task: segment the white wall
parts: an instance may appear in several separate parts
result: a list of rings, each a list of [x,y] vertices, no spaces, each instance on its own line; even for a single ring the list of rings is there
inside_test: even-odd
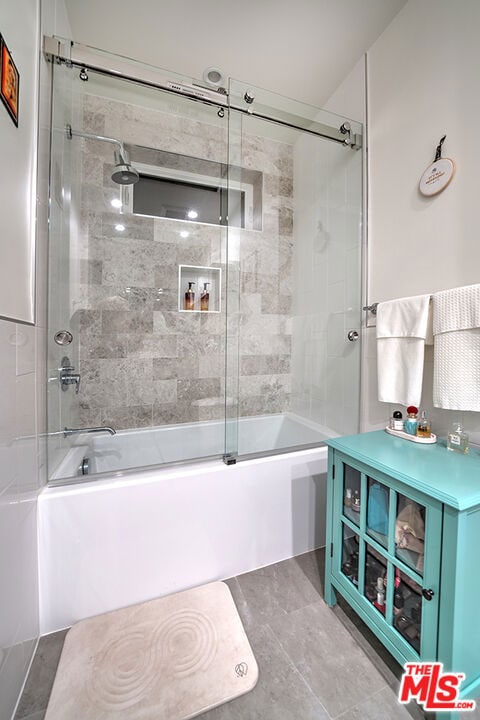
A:
[[[41,66],[41,101],[38,167],[39,172],[38,197],[36,312],[36,327],[0,319],[0,588],[0,720],[10,720],[25,679],[38,635],[37,508],[37,495],[44,476],[45,452],[37,434],[45,429],[45,336],[48,158],[48,130],[49,108],[48,71],[40,55],[40,4],[38,0],[19,0],[2,9],[2,31],[18,63],[20,72],[20,110],[22,127],[30,129],[26,137],[14,127],[4,110],[0,107],[0,145],[3,169],[14,166],[9,183],[4,182],[2,188],[0,231],[3,258],[4,242],[17,242],[26,248],[33,236],[31,232],[35,225],[35,173],[37,162],[37,138],[32,129],[37,127],[38,65]],[[42,5],[44,32],[69,32],[59,21],[61,6],[56,0],[43,0]],[[29,271],[27,266],[25,276],[10,273],[14,281],[9,290],[11,307],[25,307],[25,289]],[[19,195],[23,203],[14,236],[11,235],[11,210],[16,207]],[[33,314],[33,299],[28,298],[29,308]],[[10,185],[17,195],[13,200],[10,195]]]
[[[34,327],[1,319],[0,324],[0,465],[0,585],[2,589],[0,599],[0,720],[10,720],[28,669],[38,634],[37,532],[36,525],[37,500],[35,392],[35,359],[36,331]],[[19,128],[15,127],[2,105],[0,109],[0,153],[4,178],[0,203],[0,245],[2,260],[0,271],[0,315],[30,322],[34,320],[33,275],[34,264],[35,186],[38,77],[39,5],[38,0],[19,0],[2,8],[2,31],[20,73]]]
[[[480,158],[480,147],[476,139],[476,127],[480,113],[480,91],[478,86],[480,6],[477,0],[410,0],[368,52],[369,122],[369,301],[374,302],[479,282],[480,246],[478,239],[478,169]],[[438,196],[425,198],[418,193],[418,182],[424,170],[433,160],[437,143],[443,134],[447,135],[443,154],[456,160],[457,173],[450,185]],[[376,402],[376,379],[374,331],[366,332],[365,351],[364,428],[382,427],[390,412],[389,406]],[[428,349],[422,406],[432,410],[435,431],[445,434],[453,416],[462,418],[462,414],[431,409],[432,350]],[[480,413],[463,413],[463,421],[473,433],[472,438],[480,443]]]
[[[1,31],[19,73],[18,127],[16,127],[3,104],[0,108],[0,156],[2,160],[2,192],[0,196],[0,214],[1,218],[0,249],[2,260],[0,267],[0,317],[34,323],[34,231],[35,180],[37,117],[36,110],[38,90],[38,22],[39,5],[37,0],[21,0],[17,3],[6,3],[2,11],[2,24]]]

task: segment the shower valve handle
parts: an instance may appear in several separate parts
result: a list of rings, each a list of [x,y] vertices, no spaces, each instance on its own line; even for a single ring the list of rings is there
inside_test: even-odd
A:
[[[74,372],[75,368],[70,362],[69,358],[65,356],[62,360],[62,364],[60,368],[60,382],[62,390],[66,391],[70,385],[75,385],[75,393],[78,394],[79,393],[81,377],[79,373]]]

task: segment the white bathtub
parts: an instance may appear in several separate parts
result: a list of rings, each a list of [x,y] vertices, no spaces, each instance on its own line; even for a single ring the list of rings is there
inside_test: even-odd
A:
[[[64,479],[80,477],[82,460],[87,457],[89,461],[89,474],[108,473],[144,467],[224,455],[225,426],[223,421],[207,421],[125,431],[120,431],[114,436],[107,434],[77,435],[72,447],[51,476],[51,481],[57,482]],[[238,456],[320,443],[335,434],[327,428],[318,425],[291,413],[242,418],[238,422]],[[231,437],[236,428],[231,426],[228,430]]]
[[[39,496],[39,549],[41,634],[67,627],[80,619],[215,580],[228,578],[311,550],[325,543],[325,493],[327,462],[327,447],[309,449],[250,460],[227,466],[219,459],[163,468],[152,468],[124,473],[111,467],[112,477],[97,476],[88,482],[45,488]],[[139,450],[138,433],[121,434]],[[98,438],[94,440],[98,460],[100,451]],[[277,429],[288,425],[279,421]],[[261,426],[257,425],[257,440]]]

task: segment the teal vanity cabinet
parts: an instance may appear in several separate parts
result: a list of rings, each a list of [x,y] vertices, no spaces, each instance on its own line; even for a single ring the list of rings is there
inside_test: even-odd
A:
[[[328,440],[329,462],[327,492],[327,530],[325,598],[329,606],[335,604],[338,591],[401,664],[422,660],[443,662],[444,670],[466,674],[461,689],[461,698],[476,698],[480,696],[480,451],[473,449],[466,455],[448,452],[443,441],[430,445],[422,445],[389,435],[384,430]],[[458,714],[441,712],[438,716],[445,720]]]

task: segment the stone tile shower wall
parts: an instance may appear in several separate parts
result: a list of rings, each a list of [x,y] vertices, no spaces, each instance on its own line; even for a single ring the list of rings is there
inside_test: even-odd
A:
[[[75,139],[81,145],[82,183],[80,240],[76,242],[80,274],[73,290],[73,324],[79,328],[81,386],[79,396],[81,426],[107,424],[119,429],[151,426],[224,418],[225,373],[225,266],[226,228],[123,214],[112,209],[110,200],[119,196],[119,187],[110,180],[113,163],[112,147],[105,143]],[[292,283],[291,269],[293,218],[292,202],[293,174],[292,146],[253,136],[244,136],[242,166],[263,172],[263,230],[235,230],[239,246],[241,300],[240,304],[239,391],[240,415],[252,415],[281,412],[289,408],[291,335],[290,322]],[[90,95],[84,98],[83,130],[120,139],[126,143],[226,163],[227,124],[214,124]],[[222,313],[187,313],[178,311],[178,264],[222,267]],[[123,233],[114,228],[120,222],[126,227]],[[187,239],[179,235],[183,229],[190,233]]]

